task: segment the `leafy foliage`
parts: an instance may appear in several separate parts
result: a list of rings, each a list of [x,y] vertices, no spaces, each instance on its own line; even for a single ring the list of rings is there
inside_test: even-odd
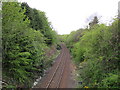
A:
[[[41,12],[35,9],[32,9],[29,7],[23,9],[20,3],[16,2],[3,2],[2,13],[3,14],[2,23],[3,32],[2,37],[3,41],[2,43],[3,51],[2,56],[3,54],[3,80],[6,81],[7,81],[8,85],[5,86],[8,87],[31,87],[34,80],[38,76],[42,76],[45,68],[44,64],[48,63],[43,61],[46,59],[45,54],[45,48],[48,48],[47,44],[49,45],[53,44],[57,42],[57,33],[50,28],[50,27],[44,12]],[[34,22],[35,25],[34,26],[33,23]],[[38,26],[41,25],[39,24],[43,25],[42,26]],[[37,26],[36,28],[36,24],[38,27]],[[33,17],[32,15],[33,13]]]
[[[47,18],[48,17],[46,17],[44,12],[40,11],[39,10],[30,8],[27,3],[22,3],[21,6],[24,10],[24,7],[26,9],[25,14],[27,19],[27,16],[30,21],[30,25],[29,26],[34,29],[41,32],[44,36],[45,37],[46,37],[45,41],[47,45],[51,45],[55,42],[57,41],[57,37],[56,39],[57,34],[54,30],[53,32],[50,22],[49,23]]]
[[[116,79],[118,79],[118,72],[119,74],[118,68],[120,68],[118,63],[120,59],[119,54],[118,56],[119,50],[119,46],[120,48],[119,41],[119,35],[120,31],[118,27],[119,26],[118,19],[115,19],[111,26],[107,26],[103,24],[99,25],[100,24],[96,24],[89,29],[84,29],[84,31],[82,33],[82,37],[80,37],[79,41],[76,42],[72,40],[67,42],[69,42],[69,46],[72,41],[72,48],[70,48],[72,52],[73,57],[75,62],[78,67],[79,71],[79,80],[83,82],[83,84],[79,86],[82,87],[87,86],[93,88],[93,87],[96,88],[96,87],[98,88],[102,87],[107,88],[118,88],[120,82]],[[68,37],[74,38],[72,34],[69,35],[72,35]],[[73,32],[76,33],[78,32]]]

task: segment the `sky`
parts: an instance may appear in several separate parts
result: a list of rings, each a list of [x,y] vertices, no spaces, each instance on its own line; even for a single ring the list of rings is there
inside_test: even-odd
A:
[[[117,15],[118,9],[118,3],[120,0],[17,0],[20,2],[27,2],[28,4],[31,8],[35,8],[37,9],[45,12],[47,17],[48,17],[49,23],[50,21],[55,31],[57,31],[58,34],[68,34],[72,31],[77,30],[81,28],[85,28],[93,17],[97,15],[99,19],[100,23],[110,24],[108,22],[112,21],[113,18]]]

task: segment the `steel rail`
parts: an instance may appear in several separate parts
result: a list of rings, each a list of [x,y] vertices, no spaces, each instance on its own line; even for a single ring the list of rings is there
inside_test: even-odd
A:
[[[61,76],[57,86],[58,89],[60,87],[61,79],[62,81],[64,71],[66,66],[66,64],[67,60],[66,62],[67,58],[67,54],[66,57],[66,61],[65,59],[64,62],[64,66],[60,75]]]
[[[57,71],[60,66],[60,65],[62,62],[62,58],[64,54],[64,51],[63,51],[60,58],[61,59],[57,67],[56,67],[55,71],[52,76],[52,77],[48,83],[46,87],[46,89],[48,89],[50,85],[54,78],[54,76],[55,76]]]

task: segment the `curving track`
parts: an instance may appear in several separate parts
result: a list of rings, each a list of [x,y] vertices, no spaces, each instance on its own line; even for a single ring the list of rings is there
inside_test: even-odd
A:
[[[62,49],[60,54],[56,59],[56,61],[51,68],[48,73],[49,74],[44,75],[46,76],[42,78],[42,80],[33,88],[47,88],[45,89],[50,88],[69,88],[70,76],[71,72],[70,65],[71,61],[70,60],[70,56],[69,51],[64,44],[61,45]]]

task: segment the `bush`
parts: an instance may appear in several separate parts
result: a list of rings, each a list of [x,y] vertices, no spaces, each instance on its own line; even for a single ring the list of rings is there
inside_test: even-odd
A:
[[[118,77],[117,72],[119,72],[118,70],[119,66],[118,61],[119,63],[120,58],[118,54],[119,52],[119,47],[120,47],[118,38],[119,38],[118,32],[119,34],[120,32],[120,31],[118,28],[118,20],[116,19],[112,24],[111,26],[105,26],[104,24],[98,25],[94,25],[94,27],[89,29],[84,30],[83,34],[81,35],[83,35],[77,43],[75,42],[74,41],[73,46],[72,53],[74,60],[79,68],[78,67],[79,73],[79,80],[83,82],[82,86],[81,87],[87,86],[92,88],[95,87],[99,88],[102,87],[110,88],[119,87],[119,82],[117,81]]]

